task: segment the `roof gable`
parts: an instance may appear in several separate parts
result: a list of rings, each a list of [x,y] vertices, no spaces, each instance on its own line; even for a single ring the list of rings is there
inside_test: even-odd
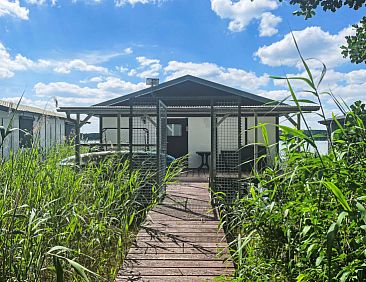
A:
[[[127,104],[127,101],[132,98],[140,99],[147,98],[160,98],[164,100],[175,100],[175,102],[169,102],[175,105],[179,102],[179,105],[184,105],[188,103],[196,105],[206,104],[210,98],[216,98],[241,99],[243,104],[248,105],[261,105],[275,102],[275,101],[234,88],[200,78],[189,75],[187,75],[160,84],[154,87],[150,87],[136,92],[113,99],[94,105],[95,106],[118,106]]]

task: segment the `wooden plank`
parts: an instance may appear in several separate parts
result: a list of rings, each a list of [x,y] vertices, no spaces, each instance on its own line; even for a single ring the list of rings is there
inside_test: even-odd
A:
[[[184,184],[167,186],[167,195],[162,204],[156,207],[148,213],[147,219],[137,236],[126,258],[116,281],[195,281],[212,280],[215,276],[230,275],[234,272],[234,266],[230,258],[227,244],[223,230],[219,228],[217,219],[213,215],[210,203],[209,191],[206,186],[201,183]]]
[[[135,260],[139,260],[137,259],[144,260],[196,260],[200,261],[209,260],[216,260],[221,261],[227,258],[228,258],[227,254],[224,256],[219,256],[216,251],[212,251],[214,252],[204,253],[170,253],[147,254],[141,253],[133,253],[129,252],[128,259]]]
[[[131,254],[153,254],[157,255],[164,254],[178,254],[182,255],[187,254],[209,254],[215,256],[219,253],[228,253],[228,251],[229,250],[215,247],[212,248],[206,247],[203,249],[198,249],[193,247],[177,248],[155,248],[148,247],[144,248],[131,248],[129,252],[129,256]]]
[[[211,268],[207,267],[201,268],[194,268],[196,267],[190,268],[159,268],[153,267],[155,268],[138,268],[134,269],[122,270],[118,275],[128,276],[128,275],[140,277],[138,276],[196,276],[200,275],[201,276],[215,276],[232,274],[233,270],[232,268],[219,268],[215,267]]]
[[[133,259],[127,258],[124,262],[124,266],[132,269],[139,268],[154,268],[158,267],[163,268],[205,268],[209,267],[210,268],[227,268],[234,267],[230,261],[224,262],[221,260],[205,259],[207,260],[171,260],[173,259],[163,261],[157,260]]]
[[[127,276],[120,276],[117,281],[119,282],[130,281],[139,281],[160,282],[188,282],[186,281],[193,282],[210,281],[214,281],[212,276],[146,276],[139,278],[135,278]]]
[[[201,243],[193,242],[178,242],[180,241],[172,242],[155,242],[143,241],[139,241],[132,244],[133,247],[138,247],[142,248],[146,247],[167,248],[176,248],[189,247],[193,247],[198,249],[213,248],[223,248],[227,247],[227,243],[226,242],[216,243],[208,242],[210,243],[204,242],[199,242]]]

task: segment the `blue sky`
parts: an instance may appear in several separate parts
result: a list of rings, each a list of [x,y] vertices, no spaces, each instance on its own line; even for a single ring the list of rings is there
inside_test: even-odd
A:
[[[145,77],[159,77],[162,82],[185,74],[194,75],[275,99],[281,99],[289,95],[283,82],[271,80],[268,75],[303,74],[289,31],[293,30],[304,56],[318,58],[328,65],[328,74],[323,84],[324,90],[331,90],[349,103],[359,99],[365,100],[366,72],[365,66],[352,64],[341,56],[339,46],[344,43],[344,36],[352,33],[351,24],[358,22],[365,13],[364,8],[356,12],[345,8],[333,14],[320,11],[313,19],[308,20],[291,15],[296,7],[273,0],[236,0],[120,0],[116,1],[108,0],[35,0],[13,1],[0,0],[0,99],[16,100],[25,90],[24,103],[41,107],[54,108],[54,96],[61,106],[76,105],[89,105],[145,88]],[[325,104],[330,113],[336,107],[324,96]],[[312,61],[310,65],[316,74],[320,72],[319,63]],[[304,87],[296,83],[295,88],[300,90]]]

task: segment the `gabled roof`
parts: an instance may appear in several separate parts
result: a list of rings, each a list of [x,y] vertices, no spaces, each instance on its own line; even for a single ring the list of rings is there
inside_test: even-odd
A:
[[[273,100],[269,99],[227,86],[190,75],[186,75],[181,77],[165,82],[153,87],[151,87],[119,97],[94,105],[95,106],[120,106],[125,105],[128,100],[132,98],[140,99],[154,97],[170,100],[175,100],[174,105],[177,106],[189,103],[193,105],[202,105],[202,101],[209,102],[208,98],[226,98],[241,99],[245,105],[255,105],[272,104],[277,103]],[[197,101],[201,99],[201,102]]]

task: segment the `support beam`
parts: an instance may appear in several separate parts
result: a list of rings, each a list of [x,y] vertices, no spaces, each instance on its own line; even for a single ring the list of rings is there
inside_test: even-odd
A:
[[[99,143],[102,144],[103,142],[103,117],[101,114],[99,117]]]
[[[231,114],[226,114],[225,116],[220,119],[217,123],[217,127],[219,127],[230,115]]]
[[[296,127],[299,131],[301,128],[301,116],[299,112],[297,115],[297,125]]]
[[[80,127],[84,126],[90,119],[92,116],[93,118],[93,114],[88,114],[86,118],[82,121],[80,123]]]
[[[157,112],[156,113],[157,118],[156,119],[157,123],[156,128],[156,150],[157,170],[157,175],[156,173],[157,179],[157,184],[159,187],[157,188],[160,188],[161,182],[160,176],[161,172],[161,164],[160,160],[161,156],[161,119],[160,104],[160,100],[157,100],[156,109]]]
[[[117,151],[120,151],[121,149],[121,114],[117,114]]]
[[[75,164],[77,168],[80,168],[81,161],[80,148],[80,114],[77,114],[76,116],[75,133]]]
[[[241,111],[241,100],[239,100],[238,103],[238,121],[237,119],[238,124],[237,128],[238,140],[238,175],[239,181],[241,180],[242,170],[242,153],[241,155],[242,149],[242,130]]]
[[[258,166],[257,162],[258,158],[258,115],[255,111],[254,116],[254,171],[257,172],[258,170]]]
[[[214,189],[216,173],[216,152],[217,154],[216,147],[216,136],[217,132],[216,117],[214,105],[213,101],[211,101],[211,149],[210,168],[209,167],[210,181],[210,189]]]
[[[290,123],[295,127],[297,127],[297,124],[295,120],[288,114],[285,115],[285,116]]]
[[[144,117],[148,120],[149,120],[150,123],[156,127],[157,127],[157,123],[149,116],[150,115],[144,114]]]
[[[129,167],[130,177],[132,174],[133,166],[132,168],[133,152],[133,100],[131,99],[130,98],[129,105],[130,103],[129,108]]]

